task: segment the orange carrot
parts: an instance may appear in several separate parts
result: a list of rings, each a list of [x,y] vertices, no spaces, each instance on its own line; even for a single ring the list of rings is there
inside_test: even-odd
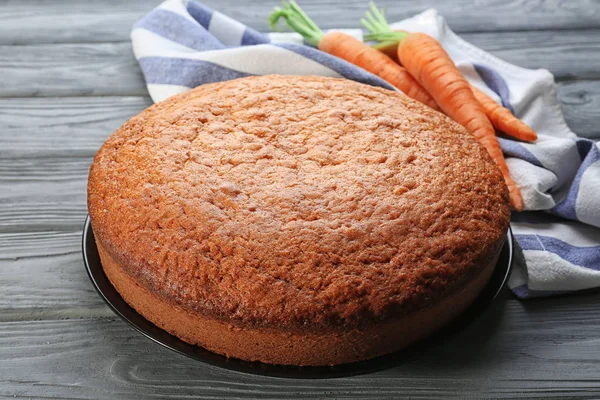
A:
[[[440,107],[447,115],[460,124],[478,140],[487,150],[502,172],[510,194],[511,204],[518,212],[523,209],[523,200],[519,190],[510,175],[499,143],[494,128],[473,93],[469,84],[462,75],[446,52],[435,39],[428,35],[421,33],[391,32],[383,16],[375,7],[371,5],[374,15],[366,14],[370,24],[374,28],[380,23],[385,22],[388,31],[381,31],[367,35],[366,40],[375,40],[383,42],[398,41],[398,59],[411,75],[429,92]],[[376,31],[366,26],[372,32]]]
[[[477,100],[481,105],[488,118],[495,128],[509,136],[527,142],[533,142],[537,140],[537,136],[536,132],[523,122],[512,114],[510,110],[500,105],[493,99],[478,89],[471,85],[471,88]],[[366,17],[361,20],[364,26],[372,32],[391,31],[383,14],[371,3],[371,7],[373,14],[367,12]],[[398,58],[398,41],[384,41],[371,46],[387,55],[395,61],[401,64]],[[405,31],[397,30],[396,32],[408,33]]]
[[[511,137],[528,142],[534,142],[538,139],[536,132],[523,122],[512,114],[510,110],[497,103],[496,101],[475,87],[471,85],[471,88],[477,100],[481,105],[485,113],[490,121],[497,130],[502,132]],[[399,63],[398,56],[398,42],[382,42],[371,46]]]
[[[529,142],[533,142],[537,140],[537,135],[535,131],[519,119],[514,116],[511,111],[497,103],[496,101],[476,88],[471,85],[471,89],[473,92],[475,97],[482,106],[489,119],[496,129],[508,135],[517,139]]]
[[[514,116],[510,110],[502,106],[489,96],[471,84],[471,89],[477,100],[490,121],[495,128],[509,136],[527,142],[535,142],[538,134],[525,123],[518,118]],[[382,42],[371,46],[378,50],[398,63],[401,63],[398,59],[398,42]]]
[[[380,42],[382,43],[377,43],[372,46],[374,48],[383,53],[389,57],[397,63],[400,64],[397,51],[398,43],[396,42]]]
[[[378,76],[399,89],[408,96],[423,103],[434,109],[439,110],[438,106],[433,99],[428,93],[404,68],[400,66],[388,57],[353,37],[349,35],[339,32],[330,32],[323,36],[318,48],[323,51],[330,54],[343,59],[368,71]]]
[[[270,26],[274,28],[281,17],[292,30],[299,33],[310,43],[327,53],[343,59],[364,69],[380,77],[403,92],[408,96],[439,111],[437,104],[425,89],[402,67],[387,56],[352,36],[339,32],[331,32],[324,34],[316,25],[301,9],[293,0],[284,3],[283,8],[276,8],[269,17]]]

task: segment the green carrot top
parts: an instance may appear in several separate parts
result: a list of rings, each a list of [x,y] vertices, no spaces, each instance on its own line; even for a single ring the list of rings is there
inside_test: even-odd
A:
[[[314,22],[298,5],[294,0],[289,0],[289,2],[284,0],[282,7],[276,7],[268,17],[268,21],[271,29],[279,31],[277,24],[280,19],[283,19],[285,23],[291,30],[300,34],[308,42],[317,48],[324,34],[324,33]]]
[[[379,10],[376,6],[374,2],[370,2],[369,5],[370,11],[366,12],[365,17],[360,20],[363,26],[368,30],[369,34],[365,35],[365,40],[370,41],[375,41],[386,44],[393,44],[402,40],[408,34],[405,32],[396,32],[391,29],[385,17],[385,13],[383,9]]]

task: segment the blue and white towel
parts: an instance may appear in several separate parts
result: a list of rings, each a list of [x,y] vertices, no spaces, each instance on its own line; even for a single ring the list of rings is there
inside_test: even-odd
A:
[[[511,174],[522,191],[527,212],[513,214],[512,229],[521,250],[517,250],[516,264],[509,282],[510,289],[520,298],[547,296],[600,286],[600,153],[598,144],[592,140],[577,137],[567,126],[556,98],[556,88],[552,74],[545,70],[528,70],[506,63],[466,42],[453,33],[435,10],[428,10],[412,18],[393,24],[394,28],[426,32],[438,39],[470,82],[493,97],[538,132],[539,140],[533,145],[506,139],[500,139]],[[301,36],[291,33],[261,34],[222,14],[194,1],[168,0],[134,25],[131,35],[134,53],[143,71],[151,97],[156,102],[199,85],[253,75],[275,74],[343,77],[373,85],[390,88],[388,84],[372,74],[341,60],[304,45]],[[362,39],[362,31],[357,29],[345,31]]]

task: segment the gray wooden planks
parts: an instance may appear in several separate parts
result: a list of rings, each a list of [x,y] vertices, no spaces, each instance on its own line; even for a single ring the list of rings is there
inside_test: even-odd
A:
[[[581,80],[577,81],[564,82],[558,85],[558,95],[565,118],[572,130],[581,136],[591,138],[600,139],[600,126],[598,122],[600,119],[600,81],[594,81]]]
[[[34,159],[36,163],[50,162],[43,157],[91,157],[108,136],[128,119],[152,104],[148,96],[123,97],[119,96],[107,97],[91,97],[38,98],[0,98],[0,120],[4,122],[0,139],[0,171],[8,174],[11,163],[8,159]],[[30,171],[35,175],[41,171]],[[7,179],[6,174],[0,180]],[[1,160],[7,160],[3,165]],[[36,168],[33,164],[30,168]]]
[[[88,169],[95,152],[108,136],[130,117],[151,104],[148,97],[84,97],[80,98],[14,98],[0,99],[0,118],[4,125],[0,139],[0,204],[7,205],[0,207],[0,306],[0,320],[19,320],[33,316],[40,319],[49,316],[97,315],[98,311],[105,313],[106,309],[89,282],[83,267],[81,255],[81,230],[86,213],[86,190]]]
[[[11,260],[4,259],[0,260],[0,268],[2,272],[0,279],[0,283],[3,287],[1,291],[0,302],[0,320],[5,321],[21,320],[30,315],[35,315],[39,318],[45,318],[49,315],[58,318],[69,318],[75,310],[80,310],[78,315],[85,316],[95,315],[94,309],[105,307],[101,299],[93,288],[85,272],[81,252],[81,231],[65,233],[46,233],[48,237],[44,240],[40,239],[29,243],[33,249],[35,244],[55,246],[49,254],[39,255],[38,248],[31,251],[38,254],[16,257]],[[62,240],[63,244],[55,245]]]
[[[516,32],[498,34],[490,32],[460,35],[466,40],[498,57],[503,60],[521,67],[537,69],[542,68],[550,70],[557,80],[572,79],[600,79],[600,58],[596,60],[596,55],[600,55],[600,30],[559,30]]]
[[[81,226],[86,213],[85,194],[87,171],[92,156],[107,136],[127,119],[150,104],[143,81],[127,40],[132,23],[161,0],[105,1],[55,0],[8,0],[0,3],[0,159],[0,397],[21,398],[321,398],[447,397],[502,398],[599,398],[600,394],[598,294],[551,299],[521,303],[507,295],[466,331],[393,369],[358,377],[319,381],[294,381],[244,375],[194,362],[163,349],[134,332],[112,314],[92,288],[83,269],[80,251]],[[474,3],[470,0],[416,2],[407,0],[382,0],[377,3],[390,8],[390,21],[406,17],[435,5],[461,36],[508,61],[529,68],[547,68],[557,75],[559,99],[569,125],[576,133],[599,138],[598,123],[600,99],[600,2],[593,0],[572,1],[562,0],[486,0]],[[301,3],[322,27],[356,27],[367,1],[305,0]],[[206,3],[257,29],[267,30],[264,18],[278,1],[211,0]]]
[[[81,44],[52,44],[8,46],[0,46],[0,73],[4,78],[0,86],[0,97],[97,96],[133,96],[146,94],[145,84],[141,72],[133,55],[130,43]],[[511,63],[528,68],[547,68],[559,79],[600,79],[600,29],[593,30],[571,30],[558,32],[546,31],[491,33],[472,33],[462,35],[464,39]]]
[[[600,396],[600,377],[596,361],[600,358],[600,340],[596,338],[600,325],[600,318],[593,303],[600,301],[599,294],[522,303],[509,297],[505,294],[483,316],[458,334],[443,342],[437,343],[390,369],[362,376],[323,380],[292,380],[248,375],[213,367],[183,357],[164,349],[139,335],[117,318],[90,318],[74,320],[55,320],[0,322],[0,365],[11,365],[0,373],[0,395],[26,397],[97,399],[101,398],[122,399],[177,398],[189,397],[206,399],[225,398],[263,398],[276,399],[333,397],[338,398],[428,398],[432,396],[489,398],[542,397],[554,398],[595,397]]]
[[[29,45],[19,46],[0,46],[0,74],[4,78],[0,86],[0,96],[30,97],[35,96],[87,96],[110,95],[144,95],[146,91],[142,75],[132,52],[130,43],[122,43]]]
[[[151,104],[149,97],[85,97],[81,98],[10,98],[0,99],[0,118],[4,125],[0,139],[0,202],[11,207],[0,207],[0,233],[46,232],[50,231],[59,232],[80,230],[86,213],[86,190],[88,169],[94,154],[108,136],[130,117],[138,113]],[[2,240],[0,236],[0,253],[8,257],[21,256],[25,251],[13,243],[11,251],[7,248],[2,252]],[[39,249],[49,249],[43,245]]]
[[[26,0],[22,1],[6,1],[0,4],[0,44],[78,43],[127,41],[132,24],[158,4],[161,0],[140,0],[130,1],[108,0],[101,2],[73,0]],[[446,17],[452,29],[458,32],[494,32],[511,30],[576,29],[600,27],[600,4],[593,0],[581,0],[574,2],[567,0],[538,1],[532,0],[486,0],[475,3],[471,0],[432,0],[425,2],[406,0],[378,0],[377,4],[388,9],[388,20],[394,21],[409,17],[429,7],[435,7]],[[342,4],[335,0],[302,0],[300,3],[322,28],[355,27],[367,8],[367,2],[363,0],[346,0]],[[279,5],[280,1],[205,0],[204,3],[260,31],[267,31],[266,17],[273,7]]]

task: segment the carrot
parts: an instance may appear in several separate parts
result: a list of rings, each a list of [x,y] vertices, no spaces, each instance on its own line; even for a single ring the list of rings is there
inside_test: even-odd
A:
[[[471,88],[477,100],[481,105],[485,113],[492,124],[497,130],[502,132],[511,137],[528,142],[534,142],[538,139],[536,132],[523,122],[512,114],[510,110],[500,105],[493,99],[475,87],[471,85]],[[397,52],[398,46],[398,42],[384,42],[373,45],[372,47],[387,55],[399,64]]]
[[[382,42],[398,42],[398,59],[411,75],[429,92],[440,107],[447,115],[460,124],[482,144],[499,167],[508,186],[512,207],[519,211],[523,209],[523,200],[519,190],[511,177],[493,126],[473,93],[469,84],[462,75],[446,52],[435,39],[428,35],[422,33],[392,32],[389,27],[382,13],[371,3],[372,14],[367,11],[365,27],[372,33],[366,36],[366,40],[374,40]]]
[[[397,51],[398,43],[396,42],[380,42],[382,43],[377,43],[372,46],[374,48],[383,53],[389,57],[397,63],[400,64]]]
[[[482,106],[484,111],[495,128],[500,131],[514,138],[528,142],[533,142],[537,140],[537,135],[535,131],[519,119],[514,116],[510,110],[500,105],[493,99],[475,87],[471,86],[471,89],[475,97]]]
[[[536,132],[523,122],[512,114],[510,110],[500,105],[493,99],[478,89],[471,85],[471,88],[477,100],[481,105],[485,113],[495,128],[509,136],[527,142],[533,142],[537,140],[537,136]],[[384,41],[371,46],[387,55],[395,61],[399,63],[398,54],[398,41]],[[372,32],[377,32],[381,27],[382,20],[374,17],[367,11],[367,18],[360,19],[363,25]],[[383,18],[383,22],[386,22],[383,13],[376,9],[371,2],[371,8]],[[392,32],[388,25],[387,27],[388,31]],[[395,31],[399,33],[405,31]]]
[[[352,36],[339,32],[323,33],[318,27],[293,0],[288,2],[284,2],[283,8],[276,8],[269,17],[269,22],[272,28],[276,29],[278,20],[282,18],[291,30],[299,33],[311,44],[323,51],[352,63],[380,77],[403,92],[408,96],[423,103],[434,109],[439,110],[438,106],[426,90],[402,67],[387,56]]]

